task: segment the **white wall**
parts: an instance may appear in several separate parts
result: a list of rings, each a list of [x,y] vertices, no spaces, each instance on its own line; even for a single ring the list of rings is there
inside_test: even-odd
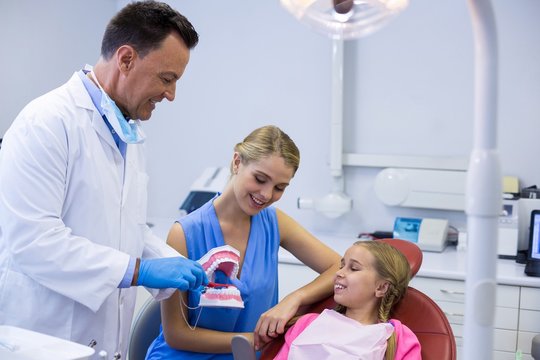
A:
[[[112,0],[85,1],[81,0],[49,0],[45,1],[27,0],[0,0],[0,111],[0,137],[2,136],[18,113],[27,102],[67,81],[75,71],[83,67],[86,63],[93,64],[98,59],[102,36],[106,25],[116,8],[116,2]]]
[[[170,0],[170,4],[186,14],[201,35],[200,43],[192,53],[191,61],[179,85],[174,103],[161,103],[145,127],[148,136],[150,183],[149,215],[163,217],[174,216],[191,183],[206,166],[228,165],[234,144],[256,127],[269,123],[277,124],[294,138],[302,153],[301,167],[285,195],[278,205],[312,231],[332,231],[351,234],[366,231],[391,229],[394,216],[448,217],[453,225],[463,226],[465,218],[461,212],[418,210],[386,207],[374,197],[373,180],[378,168],[345,168],[346,188],[354,203],[354,210],[340,219],[330,220],[308,210],[296,210],[296,199],[300,196],[324,196],[330,189],[329,159],[331,41],[299,23],[281,7],[278,0],[196,1]],[[411,0],[410,7],[386,27],[368,38],[346,42],[345,150],[349,152],[412,155],[468,155],[472,145],[473,91],[473,45],[469,14],[465,0]],[[0,120],[0,132],[4,132],[18,111],[28,100],[61,83],[86,62],[93,63],[97,58],[102,33],[107,20],[115,13],[118,2],[112,0],[88,1],[59,0],[43,2],[25,0],[21,1],[0,1],[0,43],[4,45],[0,65],[0,107],[4,113]],[[519,176],[524,186],[540,183],[540,171],[536,158],[540,153],[540,143],[536,138],[540,132],[540,21],[540,3],[536,0],[493,0],[500,39],[499,145],[503,174]]]

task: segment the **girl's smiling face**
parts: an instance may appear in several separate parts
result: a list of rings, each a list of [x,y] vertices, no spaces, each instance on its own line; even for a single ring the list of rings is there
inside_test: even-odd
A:
[[[380,298],[383,297],[388,287],[388,282],[380,277],[374,266],[375,262],[375,258],[367,248],[361,245],[352,245],[346,252],[341,261],[341,267],[336,273],[334,281],[334,299],[337,303],[346,307],[348,311],[359,309],[377,308]]]

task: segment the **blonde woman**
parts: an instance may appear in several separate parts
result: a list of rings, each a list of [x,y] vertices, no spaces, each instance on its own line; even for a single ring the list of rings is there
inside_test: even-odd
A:
[[[298,149],[290,137],[276,126],[265,126],[255,130],[235,146],[231,164],[231,178],[223,192],[200,208],[181,219],[172,226],[167,242],[188,258],[195,260],[200,258],[213,248],[229,245],[238,250],[240,268],[238,279],[231,279],[233,285],[239,289],[244,303],[244,309],[224,308],[196,308],[200,291],[177,292],[169,299],[162,303],[162,332],[149,349],[146,359],[232,359],[231,338],[239,334],[246,336],[256,349],[285,331],[285,325],[294,315],[300,306],[314,303],[332,294],[333,288],[333,276],[338,268],[340,256],[312,235],[282,211],[273,206],[281,197],[298,169],[300,158]],[[280,245],[320,275],[312,282],[290,294],[278,303],[278,252]]]

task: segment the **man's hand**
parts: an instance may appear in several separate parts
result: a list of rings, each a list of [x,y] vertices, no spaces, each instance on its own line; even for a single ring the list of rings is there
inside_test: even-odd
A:
[[[208,281],[204,270],[199,263],[183,257],[174,257],[170,258],[141,259],[136,284],[140,286],[144,286],[157,289],[174,288],[184,291],[191,289],[197,289],[202,285],[206,285]]]

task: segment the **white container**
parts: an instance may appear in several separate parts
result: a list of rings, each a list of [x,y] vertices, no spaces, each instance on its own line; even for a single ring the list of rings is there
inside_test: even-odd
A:
[[[94,353],[94,349],[74,342],[32,331],[12,326],[0,325],[0,359],[21,360],[85,360],[90,358]]]

